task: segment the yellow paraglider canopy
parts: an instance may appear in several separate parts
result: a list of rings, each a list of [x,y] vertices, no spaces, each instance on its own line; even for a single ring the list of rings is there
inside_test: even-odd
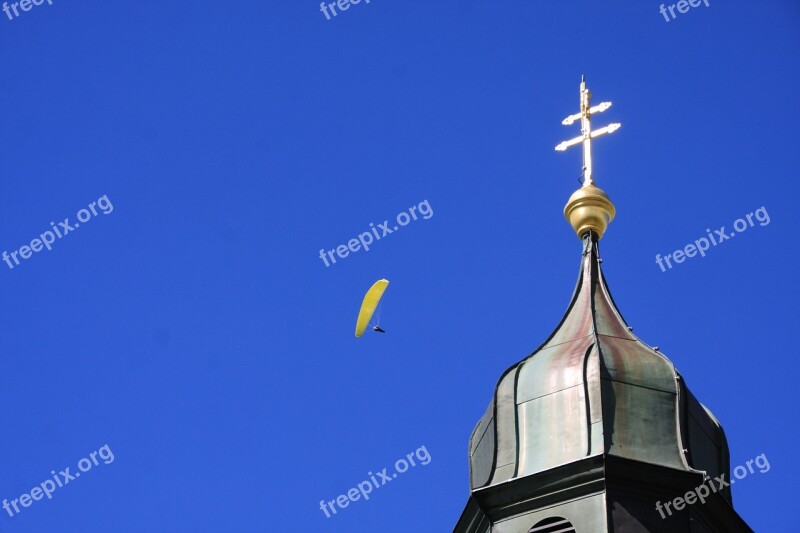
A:
[[[389,283],[387,279],[381,279],[373,284],[364,297],[358,316],[355,333],[356,338],[362,336],[371,319],[380,300],[385,290]]]

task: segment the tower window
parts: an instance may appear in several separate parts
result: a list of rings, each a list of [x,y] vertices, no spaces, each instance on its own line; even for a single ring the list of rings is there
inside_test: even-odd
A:
[[[543,520],[534,525],[529,531],[529,533],[575,533],[575,530],[571,523],[566,519],[561,517],[551,517]]]

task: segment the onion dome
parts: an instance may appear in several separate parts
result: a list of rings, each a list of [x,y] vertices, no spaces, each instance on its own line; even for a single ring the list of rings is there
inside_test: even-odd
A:
[[[602,272],[596,234],[589,230],[582,235],[583,251],[577,285],[565,315],[551,336],[529,356],[507,369],[500,379],[489,407],[472,434],[469,445],[471,484],[473,490],[531,475],[591,456],[613,456],[711,476],[729,475],[729,452],[723,429],[712,413],[695,399],[670,361],[663,355],[637,338],[623,319],[612,298]],[[730,503],[730,490],[724,494]]]

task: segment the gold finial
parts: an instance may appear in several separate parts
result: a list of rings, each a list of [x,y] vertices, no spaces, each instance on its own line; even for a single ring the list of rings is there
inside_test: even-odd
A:
[[[606,229],[608,224],[615,217],[615,209],[605,192],[595,186],[592,171],[591,140],[607,133],[612,133],[621,127],[621,123],[613,123],[592,132],[590,122],[592,114],[603,112],[612,106],[611,102],[603,102],[590,108],[591,94],[586,85],[583,75],[580,86],[580,112],[569,116],[562,121],[562,125],[572,125],[576,120],[581,119],[581,135],[556,146],[556,151],[564,151],[568,148],[579,144],[583,144],[583,182],[582,187],[573,193],[564,209],[564,214],[575,230],[579,238],[588,231],[594,231],[601,238]]]

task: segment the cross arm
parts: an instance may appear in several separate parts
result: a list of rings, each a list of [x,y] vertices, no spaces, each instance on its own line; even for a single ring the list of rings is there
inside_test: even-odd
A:
[[[591,132],[591,138],[595,138],[607,133],[612,133],[621,127],[621,123],[613,123],[606,126],[598,129]]]
[[[600,136],[608,133],[612,133],[621,127],[621,123],[613,123],[606,126],[590,132],[589,138],[593,139]],[[582,135],[569,140],[564,141],[555,147],[555,151],[564,151],[568,148],[579,144],[586,140],[586,136]]]
[[[560,144],[555,147],[555,151],[564,151],[568,148],[579,144],[584,141],[584,136],[579,136],[570,140],[561,142]]]
[[[593,106],[589,109],[588,114],[590,116],[595,113],[599,113],[604,111],[610,108],[612,104],[611,102],[603,102],[595,106]],[[562,124],[566,126],[573,124],[577,120],[578,120],[582,117],[582,113],[578,113],[571,115],[563,120]]]

